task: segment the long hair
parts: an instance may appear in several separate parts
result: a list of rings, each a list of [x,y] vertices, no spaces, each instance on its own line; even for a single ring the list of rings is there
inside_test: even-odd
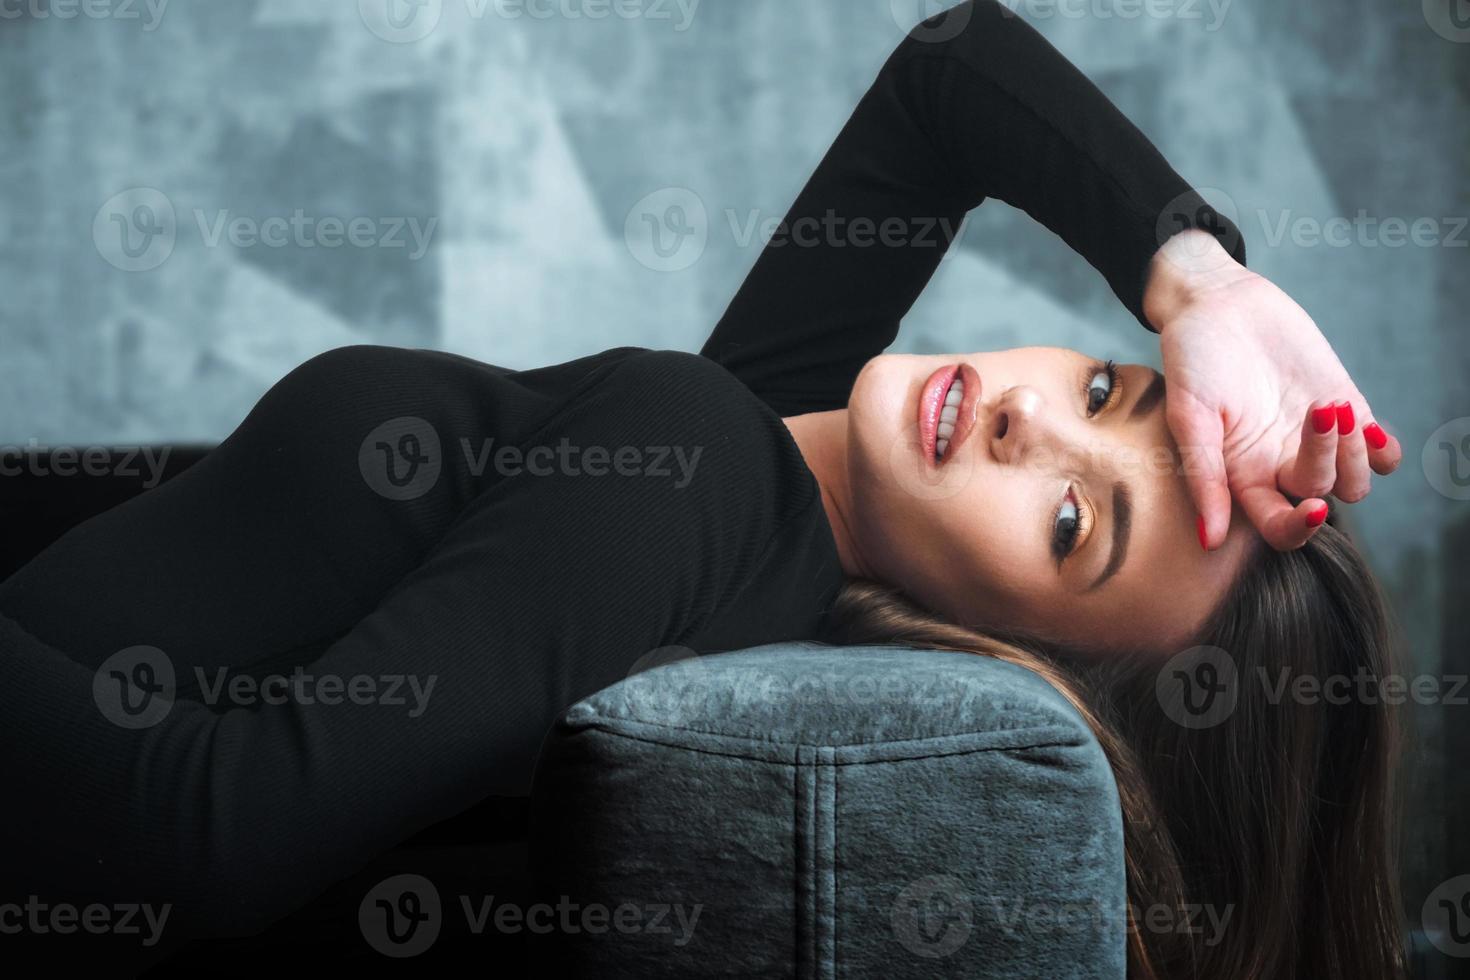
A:
[[[832,608],[823,640],[846,644],[891,644],[972,652],[1020,665],[1042,676],[1070,702],[1095,734],[1112,767],[1123,814],[1128,906],[1128,975],[1135,980],[1270,980],[1317,977],[1339,980],[1396,980],[1405,976],[1395,853],[1398,807],[1392,779],[1401,740],[1395,715],[1383,698],[1382,682],[1398,673],[1388,616],[1372,574],[1335,517],[1303,547],[1290,553],[1258,548],[1197,639],[1198,648],[1222,650],[1235,669],[1235,700],[1227,716],[1207,726],[1180,725],[1155,686],[1164,662],[1154,653],[1104,661],[947,622],[891,587],[850,580]],[[1151,931],[1138,912],[1162,906],[1177,912],[1199,907],[1230,916],[1221,936],[1174,928]]]

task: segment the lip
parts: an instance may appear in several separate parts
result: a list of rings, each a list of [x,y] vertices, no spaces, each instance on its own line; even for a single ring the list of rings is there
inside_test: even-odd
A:
[[[981,390],[981,378],[972,366],[961,362],[938,369],[927,379],[920,393],[918,415],[921,448],[929,465],[942,465],[953,458],[974,426]],[[942,408],[946,397],[956,378],[963,379],[964,394],[960,404],[954,431],[943,459],[935,459],[938,438],[937,433]]]

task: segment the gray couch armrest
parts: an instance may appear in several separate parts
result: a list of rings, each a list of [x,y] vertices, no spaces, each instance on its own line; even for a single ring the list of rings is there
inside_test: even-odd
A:
[[[1126,903],[1121,817],[1115,783],[1100,746],[1069,704],[1041,678],[1021,668],[978,655],[884,647],[840,648],[809,644],[783,644],[680,661],[632,676],[572,706],[547,736],[537,767],[532,803],[531,872],[540,898],[554,910],[537,945],[546,969],[571,977],[969,977],[1122,978],[1125,974]]]

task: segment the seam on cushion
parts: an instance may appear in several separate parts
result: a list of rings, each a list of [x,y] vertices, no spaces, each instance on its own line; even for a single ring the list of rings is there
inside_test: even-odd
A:
[[[797,820],[793,827],[798,870],[796,903],[799,941],[796,962],[796,973],[799,980],[834,980],[836,972],[837,943],[836,870],[836,770],[831,747],[798,745],[794,766],[799,795],[797,803]]]
[[[798,765],[793,767],[793,794],[795,811],[793,823],[795,859],[794,878],[795,900],[796,980],[811,980],[816,971],[816,945],[814,933],[815,912],[812,897],[814,890],[814,864],[810,833],[815,800],[810,769],[799,764],[801,754],[798,752]]]
[[[639,717],[610,714],[598,709],[591,709],[597,712],[593,719],[579,718],[571,722],[564,717],[557,722],[559,728],[575,730],[585,727],[611,728],[622,725],[655,729],[764,745],[776,745],[781,743],[731,733],[727,731],[654,721]],[[1023,724],[1011,727],[952,732],[876,742],[856,742],[844,747],[895,745],[940,739],[990,735],[996,736],[1018,732],[1064,729],[1066,723],[1054,722]],[[1002,711],[1030,711],[1033,698],[1021,697],[994,703],[993,707]]]
[[[591,729],[626,740],[665,746],[705,755],[782,764],[796,764],[801,749],[820,748],[833,752],[832,766],[870,765],[994,752],[1003,752],[1052,747],[1079,748],[1087,746],[1089,741],[1077,737],[1079,732],[1060,725],[997,732],[968,733],[883,743],[863,743],[850,748],[869,748],[881,745],[892,748],[934,741],[957,740],[992,735],[1002,736],[1024,734],[1030,737],[1023,739],[997,739],[994,745],[975,745],[908,754],[902,753],[871,758],[851,759],[836,759],[837,749],[850,746],[817,746],[803,742],[777,743],[720,736],[720,738],[745,742],[750,747],[746,751],[697,745],[667,737],[656,737],[665,732],[684,732],[690,734],[707,734],[684,729],[639,722],[632,724],[656,730],[642,733],[604,724],[593,724],[574,730],[578,733]]]
[[[816,754],[816,775],[825,809],[818,825],[820,831],[819,850],[824,859],[820,874],[821,888],[820,897],[823,928],[820,967],[820,980],[834,980],[838,945],[837,929],[836,876],[835,862],[837,813],[835,753],[833,747],[818,747]]]

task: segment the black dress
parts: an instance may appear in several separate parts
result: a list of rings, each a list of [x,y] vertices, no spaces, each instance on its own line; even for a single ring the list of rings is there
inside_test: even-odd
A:
[[[843,407],[858,369],[890,343],[968,209],[996,196],[1042,220],[1098,269],[1140,322],[1145,271],[1162,238],[1185,227],[1207,227],[1243,260],[1239,233],[1205,204],[1103,95],[1018,17],[988,1],[947,41],[910,38],[897,49],[793,207],[787,225],[809,243],[767,248],[700,354],[625,348],[521,373],[442,353],[356,346],[319,356],[282,379],[217,450],[176,479],[78,527],[0,586],[0,772],[8,787],[0,815],[0,897],[40,893],[57,900],[171,903],[171,929],[209,934],[250,932],[288,912],[397,842],[490,796],[524,793],[543,732],[566,705],[620,679],[644,653],[674,644],[705,653],[815,635],[844,578],[816,484],[780,417]]]

